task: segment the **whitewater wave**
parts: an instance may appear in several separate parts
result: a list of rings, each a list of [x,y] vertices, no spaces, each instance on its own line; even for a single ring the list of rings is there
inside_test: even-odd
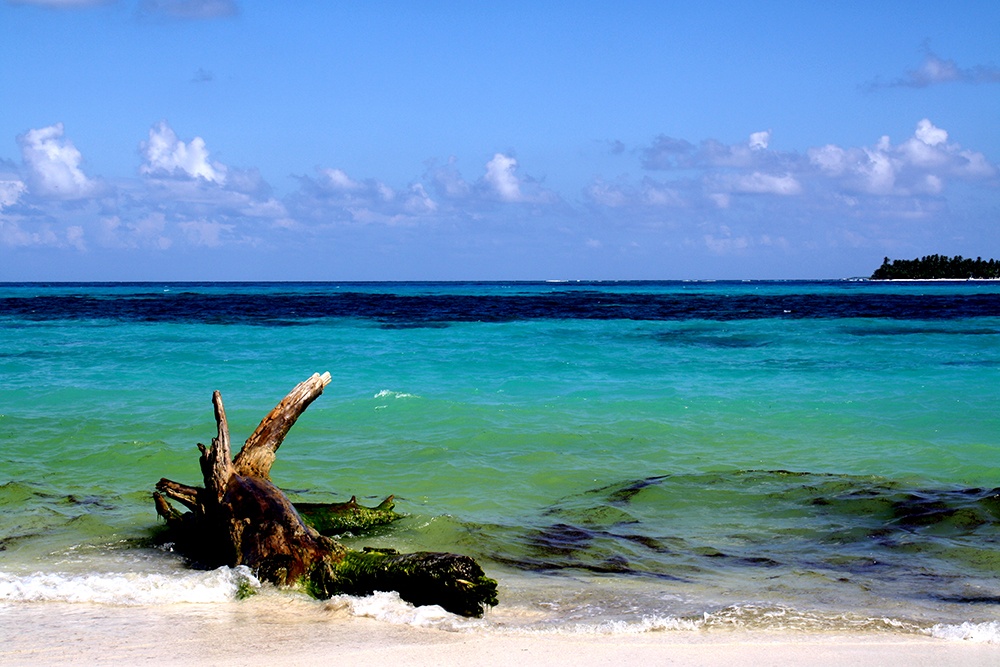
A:
[[[480,619],[473,619],[461,617],[448,612],[438,605],[415,606],[402,600],[397,592],[376,592],[371,595],[363,597],[344,595],[335,596],[325,603],[324,608],[331,613],[362,617],[366,617],[398,625],[406,625],[452,631],[461,631],[484,627],[487,623]]]
[[[139,573],[109,573],[93,574],[37,573],[21,575],[0,572],[0,602],[55,602],[92,603],[116,605],[153,605],[177,603],[211,603],[231,601],[261,587],[260,581],[244,565],[233,568],[223,567],[217,570],[179,574]]]
[[[382,389],[372,397],[376,399],[387,398],[394,398],[398,399],[407,398],[413,398],[417,397],[413,394],[402,392],[393,391],[388,389]]]
[[[968,641],[978,643],[1000,644],[1000,621],[977,623],[967,622],[952,625],[946,624],[936,624],[927,632],[930,636],[943,639]]]
[[[302,598],[313,609],[321,609],[329,616],[367,617],[386,623],[454,632],[483,631],[506,634],[607,635],[637,635],[656,632],[688,632],[730,630],[797,632],[842,632],[919,634],[944,640],[991,644],[1000,644],[1000,621],[983,622],[941,623],[929,627],[900,619],[814,612],[782,607],[736,605],[695,616],[646,614],[632,619],[577,622],[555,618],[520,605],[489,611],[483,619],[464,618],[451,613],[436,605],[416,606],[404,601],[394,592],[377,592],[365,597],[339,595],[320,603]],[[0,572],[0,605],[39,602],[85,603],[124,606],[232,602],[262,589],[262,583],[244,566],[178,574],[117,572],[96,574],[36,573],[22,575]]]

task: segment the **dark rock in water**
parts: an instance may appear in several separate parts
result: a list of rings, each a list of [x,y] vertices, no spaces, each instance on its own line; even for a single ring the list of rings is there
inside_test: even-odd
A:
[[[1000,596],[946,596],[932,595],[931,597],[942,601],[963,604],[979,604],[1000,605]]]
[[[615,503],[628,503],[635,496],[643,490],[651,486],[659,484],[669,476],[654,476],[629,483],[623,486],[619,486],[612,492],[607,495],[608,502]],[[596,494],[612,487],[603,487],[605,488],[594,490]]]
[[[552,520],[537,527],[493,526],[480,541],[490,558],[518,568],[540,571],[573,569],[685,580],[708,576],[722,568],[767,568],[775,574],[813,572],[818,576],[872,590],[884,584],[909,579],[919,588],[936,587],[939,595],[962,580],[963,572],[980,572],[993,577],[1000,568],[1000,552],[986,545],[1000,544],[1000,492],[996,489],[926,488],[877,477],[811,473],[785,470],[743,470],[685,475],[655,475],[594,488],[566,498],[546,509],[540,518]],[[676,514],[680,526],[693,508],[713,524],[707,538],[670,530],[670,517]]]
[[[594,534],[590,531],[565,524],[554,524],[532,536],[531,540],[533,545],[541,552],[547,555],[570,555],[582,550],[589,546],[593,540]]]

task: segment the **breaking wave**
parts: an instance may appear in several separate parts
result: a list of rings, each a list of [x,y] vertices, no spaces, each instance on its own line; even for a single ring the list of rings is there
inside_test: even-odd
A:
[[[181,574],[135,573],[66,574],[62,573],[35,573],[27,575],[17,575],[0,572],[0,602],[54,602],[93,603],[128,606],[133,605],[152,605],[178,603],[211,603],[232,601],[248,592],[260,588],[261,584],[245,565],[233,568],[223,567],[210,571],[194,571]]]

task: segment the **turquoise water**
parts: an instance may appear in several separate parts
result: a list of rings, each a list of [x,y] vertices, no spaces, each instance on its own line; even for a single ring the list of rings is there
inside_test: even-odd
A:
[[[234,440],[242,439],[291,387],[314,372],[330,371],[334,380],[292,429],[271,475],[296,500],[376,500],[393,493],[404,519],[371,535],[344,537],[347,544],[468,552],[502,583],[493,623],[535,627],[614,623],[650,628],[650,619],[711,619],[718,624],[925,629],[937,624],[1000,623],[1000,355],[1000,287],[995,283],[827,283],[136,285],[5,285],[0,295],[0,599],[22,604],[41,599],[117,600],[79,591],[80,577],[162,576],[188,591],[190,574],[176,556],[146,543],[156,521],[149,494],[159,477],[199,483],[196,442],[209,442],[215,429],[210,400],[213,389],[222,392]]]

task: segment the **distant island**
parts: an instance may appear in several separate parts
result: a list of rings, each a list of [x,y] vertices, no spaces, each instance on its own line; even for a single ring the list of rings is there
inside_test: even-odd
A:
[[[885,256],[883,264],[871,274],[871,280],[922,280],[945,279],[1000,279],[1000,263],[996,260],[970,259],[960,256],[950,257],[934,254],[911,260],[891,260]]]

